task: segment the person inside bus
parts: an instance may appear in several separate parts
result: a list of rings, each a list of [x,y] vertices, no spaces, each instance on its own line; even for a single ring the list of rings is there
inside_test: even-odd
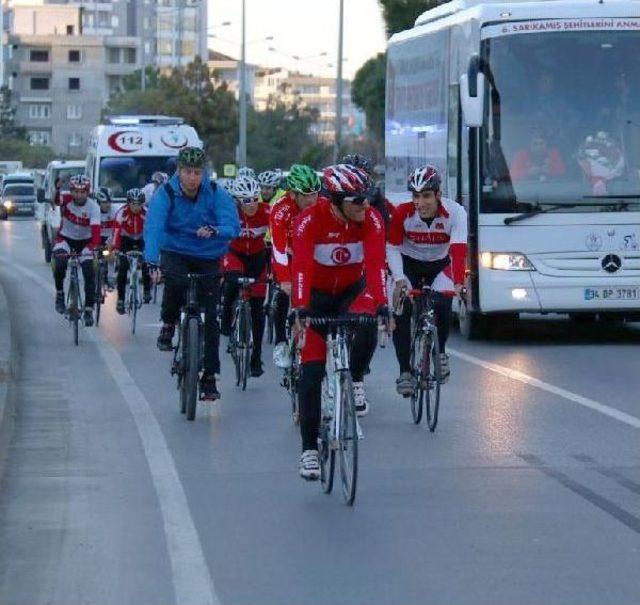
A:
[[[566,172],[566,167],[558,148],[549,144],[545,134],[538,130],[534,132],[527,147],[517,151],[511,164],[510,171],[512,181],[545,181],[562,177]]]

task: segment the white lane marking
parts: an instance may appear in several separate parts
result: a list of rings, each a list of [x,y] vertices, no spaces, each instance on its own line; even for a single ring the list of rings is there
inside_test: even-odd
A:
[[[596,401],[540,380],[516,370],[503,366],[485,361],[477,357],[447,347],[447,352],[453,356],[493,372],[559,396],[565,399],[578,404],[616,420],[634,428],[640,429],[640,419],[636,417]]]
[[[129,408],[135,422],[141,440],[160,507],[172,570],[172,577],[176,600],[179,605],[220,605],[205,558],[201,543],[190,511],[187,499],[172,456],[161,429],[149,403],[124,364],[121,357],[99,331],[85,330],[86,339],[94,342]],[[5,264],[24,274],[48,292],[55,294],[55,289],[50,280],[46,280],[36,273],[3,257]]]

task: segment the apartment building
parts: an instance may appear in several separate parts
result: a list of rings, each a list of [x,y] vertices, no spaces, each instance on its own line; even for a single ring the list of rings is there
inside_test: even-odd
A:
[[[321,141],[329,144],[335,142],[335,127],[337,83],[335,78],[322,77],[298,73],[281,68],[260,69],[256,74],[254,96],[254,105],[258,111],[265,110],[271,97],[278,97],[289,103],[299,98],[306,107],[318,109],[319,120],[313,127],[313,131]],[[343,79],[343,90],[342,129],[343,136],[358,135],[363,133],[365,126],[364,114],[354,106],[351,100],[351,82]]]
[[[12,91],[12,98],[17,108],[16,121],[26,127],[32,143],[51,146],[58,153],[73,156],[82,156],[86,148],[88,133],[100,120],[102,109],[113,91],[120,87],[122,77],[140,68],[139,57],[139,38],[129,36],[79,35],[82,28],[82,12],[80,8],[64,6],[32,7],[22,5],[13,7],[11,31],[7,36],[7,54],[5,66],[5,79]]]

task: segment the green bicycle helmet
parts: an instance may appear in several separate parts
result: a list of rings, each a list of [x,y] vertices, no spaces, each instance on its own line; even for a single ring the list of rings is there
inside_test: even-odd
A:
[[[204,151],[197,147],[186,147],[181,149],[178,155],[177,162],[178,166],[185,167],[200,168],[204,167],[206,159]]]
[[[321,183],[320,179],[314,170],[310,166],[299,164],[294,164],[291,168],[287,180],[287,184],[292,191],[303,194],[308,194],[320,192],[321,187]]]

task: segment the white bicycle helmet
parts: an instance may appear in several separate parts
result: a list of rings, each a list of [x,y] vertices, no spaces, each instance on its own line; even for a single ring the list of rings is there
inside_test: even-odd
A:
[[[236,178],[247,177],[254,179],[256,178],[256,176],[255,172],[252,168],[248,167],[242,167],[238,170]]]
[[[257,180],[261,187],[270,187],[274,188],[278,186],[282,178],[282,174],[277,171],[264,171],[258,175]]]
[[[441,178],[436,168],[431,165],[425,165],[414,170],[409,176],[407,184],[408,190],[414,192],[420,192],[428,190],[438,193],[441,187]]]
[[[260,193],[260,185],[256,179],[248,177],[240,177],[235,180],[231,193],[234,197],[240,200],[253,200],[257,199]]]

